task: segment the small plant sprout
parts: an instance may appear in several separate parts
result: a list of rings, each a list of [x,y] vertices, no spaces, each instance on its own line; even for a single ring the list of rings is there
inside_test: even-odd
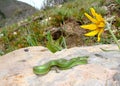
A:
[[[119,49],[120,51],[120,45],[116,37],[111,29],[112,23],[112,19],[113,21],[114,17],[108,18],[104,18],[99,14],[95,12],[94,8],[90,8],[90,9],[92,16],[91,16],[86,13],[85,14],[86,17],[91,21],[92,21],[92,24],[85,25],[79,26],[82,28],[87,29],[92,31],[90,32],[85,34],[85,36],[93,36],[97,35],[97,41],[99,42],[101,37],[100,37],[104,30],[109,30],[109,31],[113,38]]]

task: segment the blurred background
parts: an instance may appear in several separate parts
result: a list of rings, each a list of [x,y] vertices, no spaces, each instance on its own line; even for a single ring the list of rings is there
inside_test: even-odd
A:
[[[112,16],[116,16],[115,17],[112,23],[112,29],[118,40],[120,39],[120,0],[0,0],[0,55],[3,55],[17,49],[32,46],[42,46],[47,47],[50,51],[54,53],[55,52],[61,50],[65,48],[69,48],[79,46],[88,46],[102,44],[109,44],[114,43],[113,39],[109,33],[109,32],[105,30],[101,37],[101,41],[99,42],[95,41],[97,40],[97,36],[93,37],[86,37],[83,35],[89,31],[83,29],[79,27],[82,26],[80,25],[92,23],[84,16],[85,11],[86,12],[91,15],[90,10],[91,6],[95,9],[97,13],[101,14],[104,18],[108,18]]]

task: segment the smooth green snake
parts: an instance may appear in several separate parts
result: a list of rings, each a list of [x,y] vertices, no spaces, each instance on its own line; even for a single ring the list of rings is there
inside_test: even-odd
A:
[[[36,74],[46,74],[50,71],[52,67],[56,67],[60,69],[60,70],[64,70],[74,67],[72,66],[76,66],[80,64],[87,64],[88,63],[87,59],[88,61],[88,56],[81,56],[83,57],[79,57],[73,58],[69,60],[63,59],[63,58],[55,60],[52,60],[42,65],[38,66],[34,66],[33,68],[33,72]]]

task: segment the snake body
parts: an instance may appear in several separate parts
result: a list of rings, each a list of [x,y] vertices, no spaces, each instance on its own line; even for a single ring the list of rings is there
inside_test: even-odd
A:
[[[88,56],[81,56],[83,57],[79,57],[73,58],[69,60],[64,59],[62,58],[63,59],[52,60],[42,65],[33,67],[33,72],[36,74],[46,74],[50,71],[53,66],[54,68],[54,66],[59,68],[60,70],[64,70],[72,68],[74,66],[81,64],[87,64],[87,62]]]

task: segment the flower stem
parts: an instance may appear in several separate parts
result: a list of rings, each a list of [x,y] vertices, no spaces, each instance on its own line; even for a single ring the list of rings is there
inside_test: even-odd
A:
[[[120,45],[116,37],[112,31],[111,28],[110,24],[108,24],[108,29],[113,38],[117,45],[120,51]]]

